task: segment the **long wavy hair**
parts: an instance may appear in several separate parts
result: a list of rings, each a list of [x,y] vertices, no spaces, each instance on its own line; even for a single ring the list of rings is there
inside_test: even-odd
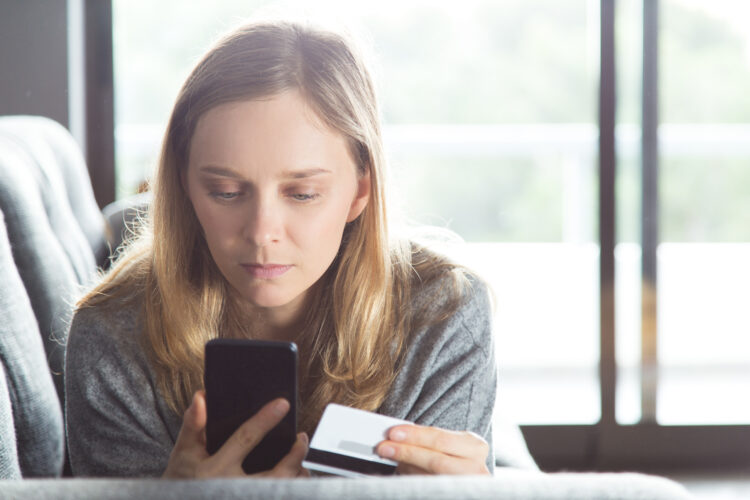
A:
[[[198,63],[179,92],[168,124],[152,186],[153,200],[137,236],[94,290],[81,300],[79,307],[115,303],[117,298],[136,299],[142,304],[142,343],[156,373],[158,389],[168,404],[178,414],[187,407],[195,390],[202,388],[204,344],[215,337],[254,337],[229,286],[211,257],[199,223],[181,181],[181,171],[187,167],[191,139],[197,122],[208,110],[223,103],[263,98],[289,90],[298,90],[327,126],[343,135],[361,174],[370,173],[371,189],[368,205],[357,219],[347,225],[337,257],[314,288],[298,342],[304,363],[300,366],[300,429],[312,432],[326,404],[332,402],[374,411],[381,405],[395,377],[410,331],[451,315],[460,301],[463,274],[445,260],[412,244],[392,243],[388,236],[384,184],[384,161],[378,105],[371,75],[353,44],[341,34],[288,22],[264,22],[244,25],[217,42]],[[410,307],[413,286],[446,276],[454,276],[442,314],[422,317]]]

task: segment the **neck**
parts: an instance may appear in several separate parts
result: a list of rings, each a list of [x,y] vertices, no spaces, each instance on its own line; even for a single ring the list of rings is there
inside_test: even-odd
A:
[[[248,330],[253,338],[265,340],[290,341],[296,341],[303,326],[306,308],[306,293],[287,304],[272,308],[265,308],[252,305],[241,306],[244,312],[243,322],[250,327]]]
[[[275,314],[268,317],[262,315],[253,322],[252,326],[253,338],[267,340],[286,341],[295,342],[302,324],[298,317],[290,320],[284,318],[281,322]]]

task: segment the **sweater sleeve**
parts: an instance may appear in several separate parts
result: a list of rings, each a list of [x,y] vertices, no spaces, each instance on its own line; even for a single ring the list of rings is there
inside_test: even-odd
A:
[[[490,471],[494,470],[494,455],[492,449],[492,417],[495,400],[497,377],[492,336],[492,316],[487,287],[480,280],[473,279],[464,304],[448,319],[413,335],[406,352],[400,371],[389,395],[379,411],[423,425],[439,427],[451,430],[474,432],[486,440],[490,447],[486,462]]]
[[[179,428],[181,418],[166,413],[159,403],[151,374],[136,338],[132,311],[122,311],[107,315],[95,307],[79,311],[72,323],[66,351],[66,429],[69,455],[72,471],[75,476],[126,477],[160,476],[166,467],[176,437],[174,427]]]

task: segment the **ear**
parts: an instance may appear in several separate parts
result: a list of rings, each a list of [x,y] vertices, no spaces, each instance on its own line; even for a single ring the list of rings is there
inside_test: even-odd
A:
[[[351,222],[355,220],[360,215],[367,205],[370,197],[371,187],[370,169],[368,165],[365,173],[357,178],[357,190],[356,195],[351,205],[346,221]]]

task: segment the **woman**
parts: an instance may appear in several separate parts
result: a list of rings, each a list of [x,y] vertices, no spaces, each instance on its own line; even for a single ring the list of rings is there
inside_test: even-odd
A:
[[[202,388],[204,342],[218,336],[296,341],[300,355],[300,435],[288,455],[268,475],[293,477],[308,474],[301,466],[308,440],[326,404],[335,402],[412,421],[419,425],[393,427],[376,452],[399,462],[400,473],[490,473],[493,466],[490,448],[495,379],[487,290],[478,280],[450,262],[414,244],[392,242],[387,233],[380,124],[374,89],[367,69],[348,41],[336,34],[289,23],[255,23],[240,28],[216,44],[196,66],[179,93],[167,130],[153,187],[153,202],[142,232],[97,287],[81,300],[71,327],[66,358],[66,406],[69,453],[74,475],[198,477],[242,475],[241,460],[289,409],[288,401],[274,400],[241,427],[213,457],[205,452],[205,398]]]

